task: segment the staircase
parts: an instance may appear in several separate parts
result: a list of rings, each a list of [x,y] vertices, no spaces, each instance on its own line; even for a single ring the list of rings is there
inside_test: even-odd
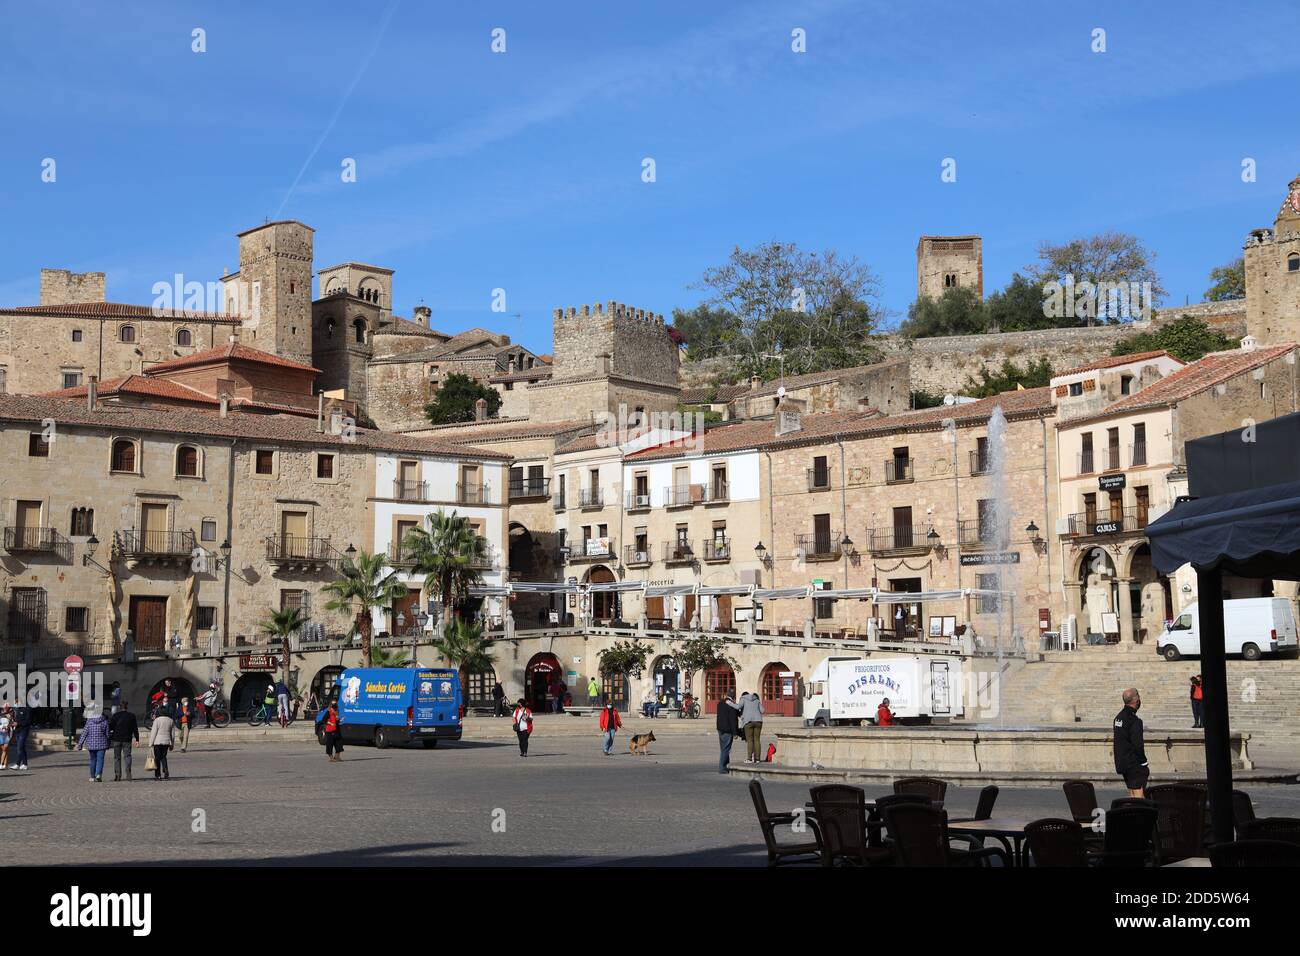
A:
[[[1186,659],[1171,663],[1156,657],[1152,648],[1140,655],[1115,653],[1112,647],[1046,654],[1042,661],[1031,661],[1002,675],[998,719],[1009,726],[1049,723],[1054,709],[1066,704],[1074,707],[1078,723],[1091,726],[1108,725],[1122,706],[1121,693],[1127,687],[1138,687],[1142,697],[1141,717],[1148,726],[1169,729],[1192,727],[1188,677],[1200,672],[1200,660]],[[1265,658],[1255,662],[1229,658],[1227,665],[1230,723],[1233,730],[1259,735],[1300,735],[1300,658]]]

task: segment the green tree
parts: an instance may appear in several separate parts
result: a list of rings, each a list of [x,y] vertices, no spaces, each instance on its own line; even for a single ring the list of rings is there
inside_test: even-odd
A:
[[[963,287],[950,287],[937,299],[922,295],[909,306],[908,317],[899,327],[899,333],[908,338],[922,338],[943,336],[976,334],[988,331],[989,321],[985,305],[974,289]]]
[[[598,653],[599,669],[603,676],[628,676],[639,679],[644,670],[647,658],[653,650],[652,645],[634,639],[630,641],[618,641]]]
[[[740,346],[741,324],[735,315],[725,309],[712,307],[705,302],[690,310],[674,309],[671,327],[678,330],[687,343],[687,359],[694,361],[720,355],[733,354]]]
[[[494,654],[491,640],[484,636],[482,628],[457,618],[446,620],[432,643],[433,648],[448,664],[459,671],[463,693],[467,692],[469,674],[488,671],[493,668]]]
[[[372,612],[378,608],[391,608],[394,601],[407,595],[408,589],[398,576],[395,570],[388,566],[386,556],[381,553],[371,554],[362,549],[355,557],[345,556],[339,567],[339,577],[325,585],[324,590],[334,596],[325,604],[328,610],[355,611],[355,625],[362,642],[362,656],[366,666],[371,666]]]
[[[412,663],[409,656],[409,648],[399,646],[387,647],[377,646],[372,648],[371,655],[371,666],[383,668],[387,667],[396,668],[411,666]]]
[[[727,653],[728,643],[724,637],[702,633],[697,633],[685,638],[676,633],[671,639],[676,645],[673,651],[673,657],[683,675],[684,687],[690,689],[694,673],[704,671],[716,664],[727,664],[734,670],[739,670],[739,665],[736,659]]]
[[[910,403],[910,407],[915,410],[937,407],[943,405],[944,395],[920,390],[911,392]]]
[[[1042,284],[1029,279],[1017,272],[1005,288],[994,292],[986,299],[985,306],[990,328],[1004,332],[1023,331],[1051,328],[1082,326],[1085,320],[1074,316],[1051,317],[1044,307],[1045,296]]]
[[[1048,385],[1053,373],[1050,363],[1045,359],[1029,363],[1023,368],[1006,358],[999,370],[992,372],[982,368],[979,373],[979,381],[974,377],[968,378],[967,386],[963,393],[969,397],[978,398],[990,397],[1005,391],[1015,390],[1018,386],[1026,389]]]
[[[1117,356],[1162,350],[1185,362],[1192,362],[1211,352],[1222,351],[1234,348],[1236,343],[1221,332],[1211,328],[1203,321],[1188,315],[1184,315],[1154,330],[1134,334],[1121,339],[1112,350],[1112,354]]]
[[[477,567],[483,564],[487,556],[486,541],[479,536],[467,518],[453,510],[450,514],[440,510],[431,516],[429,529],[413,528],[402,543],[403,552],[413,561],[415,573],[425,574],[424,593],[439,595],[442,608],[442,622],[449,622],[454,607],[468,599],[470,587],[481,584],[483,579]]]
[[[291,607],[277,610],[273,609],[269,612],[269,617],[262,622],[262,629],[267,635],[280,641],[282,664],[282,680],[287,688],[289,681],[290,638],[304,623],[302,609],[298,607]]]
[[[446,378],[431,401],[425,405],[425,414],[431,423],[437,425],[473,421],[476,416],[475,404],[480,398],[486,401],[487,417],[495,417],[501,405],[501,396],[496,390],[476,382],[466,375],[454,372]]]
[[[1204,294],[1205,301],[1220,301],[1242,299],[1246,297],[1246,284],[1244,262],[1244,257],[1239,257],[1228,264],[1212,269],[1209,276],[1213,284]]]
[[[872,339],[882,313],[876,304],[879,282],[864,264],[830,250],[821,253],[801,251],[795,244],[771,241],[745,251],[736,246],[726,264],[708,269],[693,287],[707,292],[706,306],[728,313],[737,320],[734,353],[737,377],[757,375],[768,381],[782,372],[792,375],[875,362],[881,354]]]
[[[1166,294],[1154,267],[1155,253],[1147,249],[1136,236],[1112,231],[1059,244],[1041,243],[1038,250],[1039,263],[1026,268],[1030,279],[1041,285],[1049,282],[1066,283],[1071,276],[1076,289],[1085,281],[1099,287],[1103,284],[1127,287],[1129,283],[1150,284],[1150,306],[1156,306]],[[1120,321],[1120,317],[1108,315],[1107,320],[1112,323]],[[1090,325],[1092,320],[1090,315],[1087,320]]]

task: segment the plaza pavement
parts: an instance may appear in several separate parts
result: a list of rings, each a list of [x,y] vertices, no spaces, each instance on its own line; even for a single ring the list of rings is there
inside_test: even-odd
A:
[[[654,722],[657,740],[648,758],[627,755],[628,732],[619,733],[615,757],[603,757],[593,718],[546,717],[539,720],[527,760],[519,757],[507,721],[473,720],[465,741],[431,750],[347,747],[343,763],[330,764],[302,726],[279,738],[227,739],[197,731],[190,753],[173,753],[171,781],[156,782],[143,771],[145,750],[137,749],[134,782],[112,783],[111,752],[104,784],[88,783],[84,752],[33,754],[30,772],[0,771],[0,845],[7,864],[111,864],[125,862],[182,865],[233,863],[284,865],[763,865],[765,854],[743,777],[716,774],[716,739],[709,722]],[[1004,790],[998,799],[998,816],[1064,816],[1065,799],[1056,788]],[[1300,788],[1261,786],[1251,790],[1259,815],[1300,815]],[[765,787],[771,808],[803,806],[808,786],[782,783]],[[978,795],[975,788],[950,788],[947,806],[953,817],[972,813]],[[191,831],[196,808],[206,814],[206,832]],[[1099,792],[1103,805],[1123,792],[1117,787]],[[505,832],[494,832],[493,821],[504,818]],[[629,731],[650,724],[632,717]]]

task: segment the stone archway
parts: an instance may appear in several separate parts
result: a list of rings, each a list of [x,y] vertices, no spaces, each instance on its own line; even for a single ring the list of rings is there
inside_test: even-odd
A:
[[[1172,587],[1169,578],[1157,572],[1153,564],[1149,545],[1144,541],[1135,546],[1125,557],[1127,568],[1126,578],[1121,579],[1121,585],[1130,587],[1134,638],[1138,644],[1153,640],[1163,628],[1165,622],[1174,617]]]
[[[1078,623],[1078,635],[1081,644],[1098,643],[1106,639],[1105,615],[1119,612],[1118,578],[1115,562],[1109,551],[1102,547],[1092,547],[1081,552],[1076,568],[1074,580],[1079,588],[1080,604]],[[1121,619],[1119,625],[1123,634],[1124,623]],[[1107,639],[1115,641],[1114,633]]]

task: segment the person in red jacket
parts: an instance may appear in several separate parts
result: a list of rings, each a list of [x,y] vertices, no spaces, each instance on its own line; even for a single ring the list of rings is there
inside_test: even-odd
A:
[[[878,708],[876,722],[878,726],[891,726],[896,725],[896,718],[889,706],[891,701],[885,697],[881,702]]]
[[[520,697],[513,712],[512,722],[516,733],[520,750],[520,756],[527,757],[529,737],[533,728],[533,715],[525,700]]]
[[[605,755],[613,755],[613,748],[615,733],[622,725],[621,718],[613,704],[607,701],[602,708],[599,725],[604,734],[603,743],[603,750]]]

